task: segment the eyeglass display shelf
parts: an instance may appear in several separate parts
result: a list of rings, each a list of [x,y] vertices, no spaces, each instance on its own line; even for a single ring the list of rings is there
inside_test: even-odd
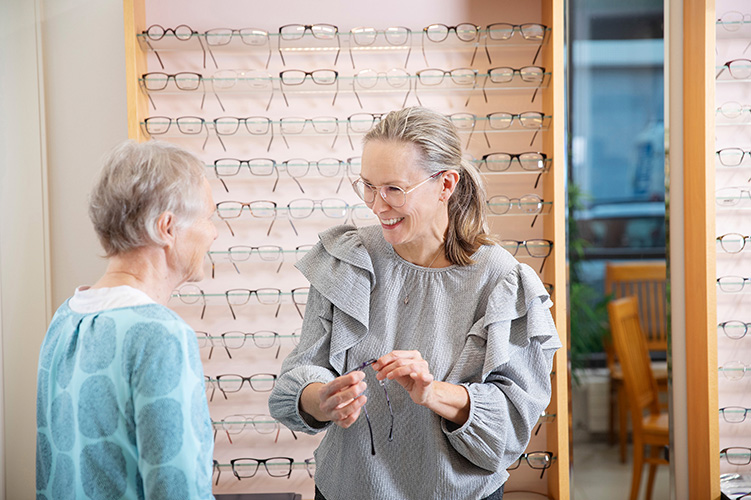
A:
[[[491,176],[514,174],[537,174],[549,172],[552,164],[552,158],[546,158],[542,160],[521,160],[513,159],[510,167],[504,170],[491,170],[487,168],[487,163],[495,164],[500,163],[507,163],[496,160],[485,160],[473,158],[468,160],[485,176]],[[215,178],[227,181],[234,179],[240,182],[243,180],[258,180],[257,177],[268,177],[277,178],[272,174],[267,174],[261,175],[251,173],[246,165],[241,166],[237,174],[225,175],[220,175],[216,174],[217,165],[213,164],[205,164],[206,168],[214,171]],[[349,175],[345,172],[342,176],[338,173],[332,176],[320,174],[314,164],[316,160],[311,160],[310,171],[302,176],[289,176],[299,180],[307,178],[314,178],[338,180]],[[526,169],[519,165],[519,160],[525,164],[532,165],[541,161],[543,162],[543,167],[536,169]],[[275,164],[274,168],[278,174],[286,170],[282,160]],[[350,166],[346,160],[339,160],[343,162],[343,169],[350,169]],[[357,175],[350,170],[348,174],[353,176],[353,181]],[[289,164],[292,166],[305,166],[301,164]],[[359,166],[359,162],[352,164]]]
[[[286,469],[290,467],[288,462],[266,462],[267,466]],[[292,462],[292,470],[305,470],[306,462]],[[213,467],[232,468],[232,464],[228,463],[219,463],[214,465]],[[255,467],[255,464],[239,464],[234,467],[236,468],[245,467]],[[308,463],[311,465],[315,465],[314,460]],[[253,479],[252,477],[242,479]],[[286,476],[281,477],[286,479]],[[245,458],[243,457],[237,457],[240,458]]]
[[[350,51],[355,52],[405,51],[410,50],[419,52],[409,57],[418,57],[424,45],[425,50],[450,50],[454,51],[458,49],[473,50],[477,45],[479,58],[486,45],[489,49],[509,49],[546,47],[550,39],[551,28],[547,27],[542,41],[523,38],[517,31],[507,40],[492,39],[487,36],[487,30],[482,28],[476,40],[466,41],[459,40],[452,32],[443,42],[433,42],[426,38],[423,45],[423,28],[413,29],[408,42],[400,45],[391,45],[385,39],[382,29],[378,29],[378,34],[372,45],[359,45],[353,40],[349,32],[339,32],[336,37],[329,39],[319,39],[307,32],[298,40],[281,40],[279,32],[268,32],[265,39],[261,33],[253,44],[245,43],[239,32],[233,32],[230,43],[222,44],[211,43],[212,39],[227,36],[195,32],[186,40],[180,39],[172,33],[167,33],[159,40],[152,39],[144,33],[136,33],[137,39],[143,51],[203,51],[216,53],[223,52],[235,52],[246,53],[250,51],[270,52],[325,52]]]
[[[751,83],[751,78],[739,79],[735,79],[731,77],[726,78],[723,73],[723,78],[719,79],[716,78],[715,81],[716,84],[720,84],[743,83]],[[721,70],[722,66],[716,68],[715,74]],[[724,73],[725,73],[729,70],[726,69]]]
[[[151,137],[158,138],[164,137],[171,138],[191,138],[204,139],[209,133],[209,129],[213,130],[214,134],[225,138],[242,135],[243,137],[252,136],[265,137],[278,135],[283,137],[292,138],[299,136],[308,137],[313,136],[326,137],[346,135],[361,136],[368,132],[353,130],[348,126],[349,120],[333,119],[326,123],[330,125],[335,122],[337,128],[342,127],[338,131],[325,133],[309,132],[290,133],[281,131],[282,122],[278,120],[270,120],[271,128],[277,128],[276,134],[271,130],[262,134],[251,133],[244,127],[239,127],[238,131],[232,134],[216,134],[216,119],[204,119],[201,123],[201,131],[194,133],[182,133],[176,130],[179,126],[171,126],[167,132],[156,134],[149,134],[143,121],[139,122],[145,133]],[[485,125],[481,129],[475,126],[469,127],[463,126],[462,120],[471,121],[472,117],[452,119],[457,127],[457,132],[462,135],[484,132],[492,134],[501,133],[536,132],[548,131],[552,116],[544,115],[542,127],[530,128],[524,127],[520,124],[518,119],[514,119],[509,127],[501,129],[494,129],[487,127],[488,118],[475,116],[474,119],[475,123]],[[241,132],[244,128],[245,132]]]
[[[503,92],[515,90],[541,90],[549,87],[551,72],[545,72],[541,82],[525,81],[516,73],[509,82],[490,82],[488,73],[478,73],[474,82],[466,84],[455,83],[450,75],[444,75],[442,82],[435,84],[422,82],[419,75],[413,74],[388,77],[393,80],[406,80],[400,87],[385,82],[384,72],[380,72],[375,86],[363,86],[362,81],[368,79],[372,80],[376,77],[346,76],[338,76],[333,84],[317,84],[308,78],[300,84],[283,84],[280,77],[268,76],[258,76],[231,78],[201,77],[202,84],[205,88],[199,87],[195,89],[180,89],[175,84],[170,82],[162,90],[150,90],[146,87],[143,77],[139,77],[139,86],[145,93],[155,97],[162,95],[177,95],[184,97],[194,94],[214,93],[222,96],[227,95],[246,96],[252,94],[265,94],[271,93],[308,95],[353,92],[361,95],[390,93],[401,94],[418,92],[422,93],[465,92]],[[221,83],[230,81],[238,82],[230,87]]]

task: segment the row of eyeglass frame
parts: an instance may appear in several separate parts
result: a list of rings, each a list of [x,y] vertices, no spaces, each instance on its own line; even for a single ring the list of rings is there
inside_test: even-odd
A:
[[[271,135],[266,150],[269,151],[274,139],[274,125],[279,126],[279,131],[288,149],[289,145],[286,136],[302,134],[308,122],[316,133],[335,136],[330,148],[335,148],[339,135],[340,124],[346,125],[346,133],[351,149],[355,150],[351,133],[363,134],[369,132],[387,113],[355,113],[341,120],[333,116],[322,116],[310,118],[298,117],[282,117],[278,121],[264,116],[233,117],[225,116],[209,120],[196,116],[182,116],[174,118],[163,116],[154,116],[146,118],[141,122],[144,132],[153,137],[168,134],[174,121],[181,135],[198,135],[205,131],[206,135],[202,148],[204,150],[208,140],[210,123],[225,152],[226,148],[222,136],[234,136],[243,124],[250,135],[259,136]],[[499,111],[480,116],[472,113],[459,112],[447,115],[459,132],[469,131],[467,145],[470,142],[478,121],[485,123],[483,132],[487,146],[492,148],[487,132],[508,130],[513,131],[534,131],[530,146],[545,123],[550,117],[541,112],[529,111],[518,113]],[[515,121],[519,123],[520,129],[511,128]]]
[[[154,52],[162,68],[164,67],[161,57],[151,42],[160,42],[166,38],[181,41],[188,41],[195,37],[198,41],[203,52],[203,67],[206,67],[206,56],[207,48],[214,65],[219,68],[211,48],[229,45],[233,38],[239,38],[246,46],[257,47],[267,46],[269,51],[265,66],[268,67],[272,52],[270,37],[277,36],[277,46],[282,64],[286,65],[282,42],[293,42],[307,39],[311,40],[336,43],[336,53],[334,64],[337,64],[341,48],[341,35],[337,26],[330,24],[290,24],[279,27],[277,34],[255,28],[213,28],[200,33],[184,23],[169,29],[155,23],[142,32],[138,38],[146,44],[148,48]],[[452,31],[459,42],[472,43],[474,48],[470,65],[474,63],[480,40],[484,38],[484,49],[489,62],[493,63],[487,42],[505,42],[512,39],[517,32],[523,42],[534,44],[537,48],[532,64],[537,60],[548,30],[545,25],[536,23],[513,24],[507,23],[493,23],[483,27],[470,23],[463,23],[453,26],[437,23],[424,27],[421,31],[421,45],[423,57],[426,63],[425,42],[441,43],[447,40]],[[413,30],[403,26],[394,26],[383,29],[378,29],[371,27],[358,27],[350,29],[348,38],[350,59],[354,69],[355,65],[352,49],[359,47],[373,47],[380,34],[390,47],[404,47],[409,49],[403,66],[407,66],[411,52]]]
[[[372,69],[364,69],[350,77],[341,77],[338,71],[331,69],[317,69],[310,71],[293,69],[281,71],[278,78],[279,86],[285,104],[290,107],[285,88],[300,86],[309,78],[314,84],[325,87],[334,86],[334,95],[331,105],[335,105],[339,92],[339,80],[351,80],[351,88],[362,110],[363,106],[358,89],[367,90],[375,88],[381,78],[392,88],[398,90],[407,88],[402,104],[403,108],[414,86],[414,93],[419,105],[423,105],[418,90],[417,82],[426,88],[441,86],[445,80],[457,86],[476,90],[478,78],[484,78],[481,88],[485,102],[488,103],[487,88],[488,83],[499,85],[511,83],[517,74],[523,84],[532,84],[529,88],[534,89],[531,99],[532,103],[545,80],[546,72],[544,67],[534,66],[525,66],[518,68],[505,66],[489,68],[482,75],[477,69],[465,67],[447,70],[436,68],[428,68],[416,71],[414,76],[402,69],[394,68],[382,73]],[[202,89],[201,110],[204,106],[207,80],[211,83],[211,89],[223,112],[225,107],[218,93],[234,88],[238,82],[246,82],[249,90],[256,92],[271,91],[266,107],[268,111],[276,89],[274,83],[277,79],[262,71],[225,69],[217,71],[210,77],[204,77],[201,73],[184,71],[172,74],[161,72],[151,72],[142,74],[139,83],[141,87],[147,94],[153,109],[157,108],[150,92],[158,92],[166,90],[171,79],[178,90],[192,92]],[[465,108],[471,99],[471,92],[465,101]]]

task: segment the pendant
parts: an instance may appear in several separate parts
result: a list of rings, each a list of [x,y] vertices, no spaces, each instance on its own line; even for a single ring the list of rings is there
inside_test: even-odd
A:
[[[407,295],[406,297],[405,295],[404,301],[403,301],[406,306],[409,302],[409,295]]]

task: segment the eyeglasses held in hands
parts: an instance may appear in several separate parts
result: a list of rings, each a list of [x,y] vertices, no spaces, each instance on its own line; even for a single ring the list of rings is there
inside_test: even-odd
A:
[[[378,381],[380,386],[383,388],[390,415],[390,426],[388,440],[393,442],[394,416],[393,411],[386,387],[386,382],[385,381]],[[371,455],[376,455],[372,426],[368,413],[366,405],[363,405],[362,409],[363,409],[368,427],[371,447]],[[352,369],[347,371],[342,375],[346,375],[355,371],[363,371],[363,370],[377,361],[377,359],[373,358]]]

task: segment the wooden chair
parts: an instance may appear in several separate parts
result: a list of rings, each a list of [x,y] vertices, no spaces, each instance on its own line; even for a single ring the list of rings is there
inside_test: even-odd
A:
[[[667,460],[660,457],[660,453],[669,445],[669,430],[668,413],[661,410],[657,382],[652,372],[646,337],[642,331],[637,300],[635,297],[626,297],[612,301],[608,304],[613,346],[620,360],[623,373],[623,382],[632,418],[633,438],[633,469],[630,500],[637,500],[644,463],[650,464],[647,485],[647,500],[651,500],[657,464],[668,464]],[[645,446],[650,446],[649,456],[645,456]]]
[[[617,298],[629,296],[637,297],[642,329],[646,336],[648,351],[667,351],[666,292],[666,261],[638,261],[619,263],[607,262],[605,273],[605,293]],[[609,440],[613,444],[616,415],[617,413],[621,462],[626,463],[628,423],[628,407],[623,389],[623,374],[610,341],[605,338],[604,343],[607,364],[610,376],[609,425]],[[667,392],[667,363],[658,361],[652,363],[652,369],[661,391]]]

